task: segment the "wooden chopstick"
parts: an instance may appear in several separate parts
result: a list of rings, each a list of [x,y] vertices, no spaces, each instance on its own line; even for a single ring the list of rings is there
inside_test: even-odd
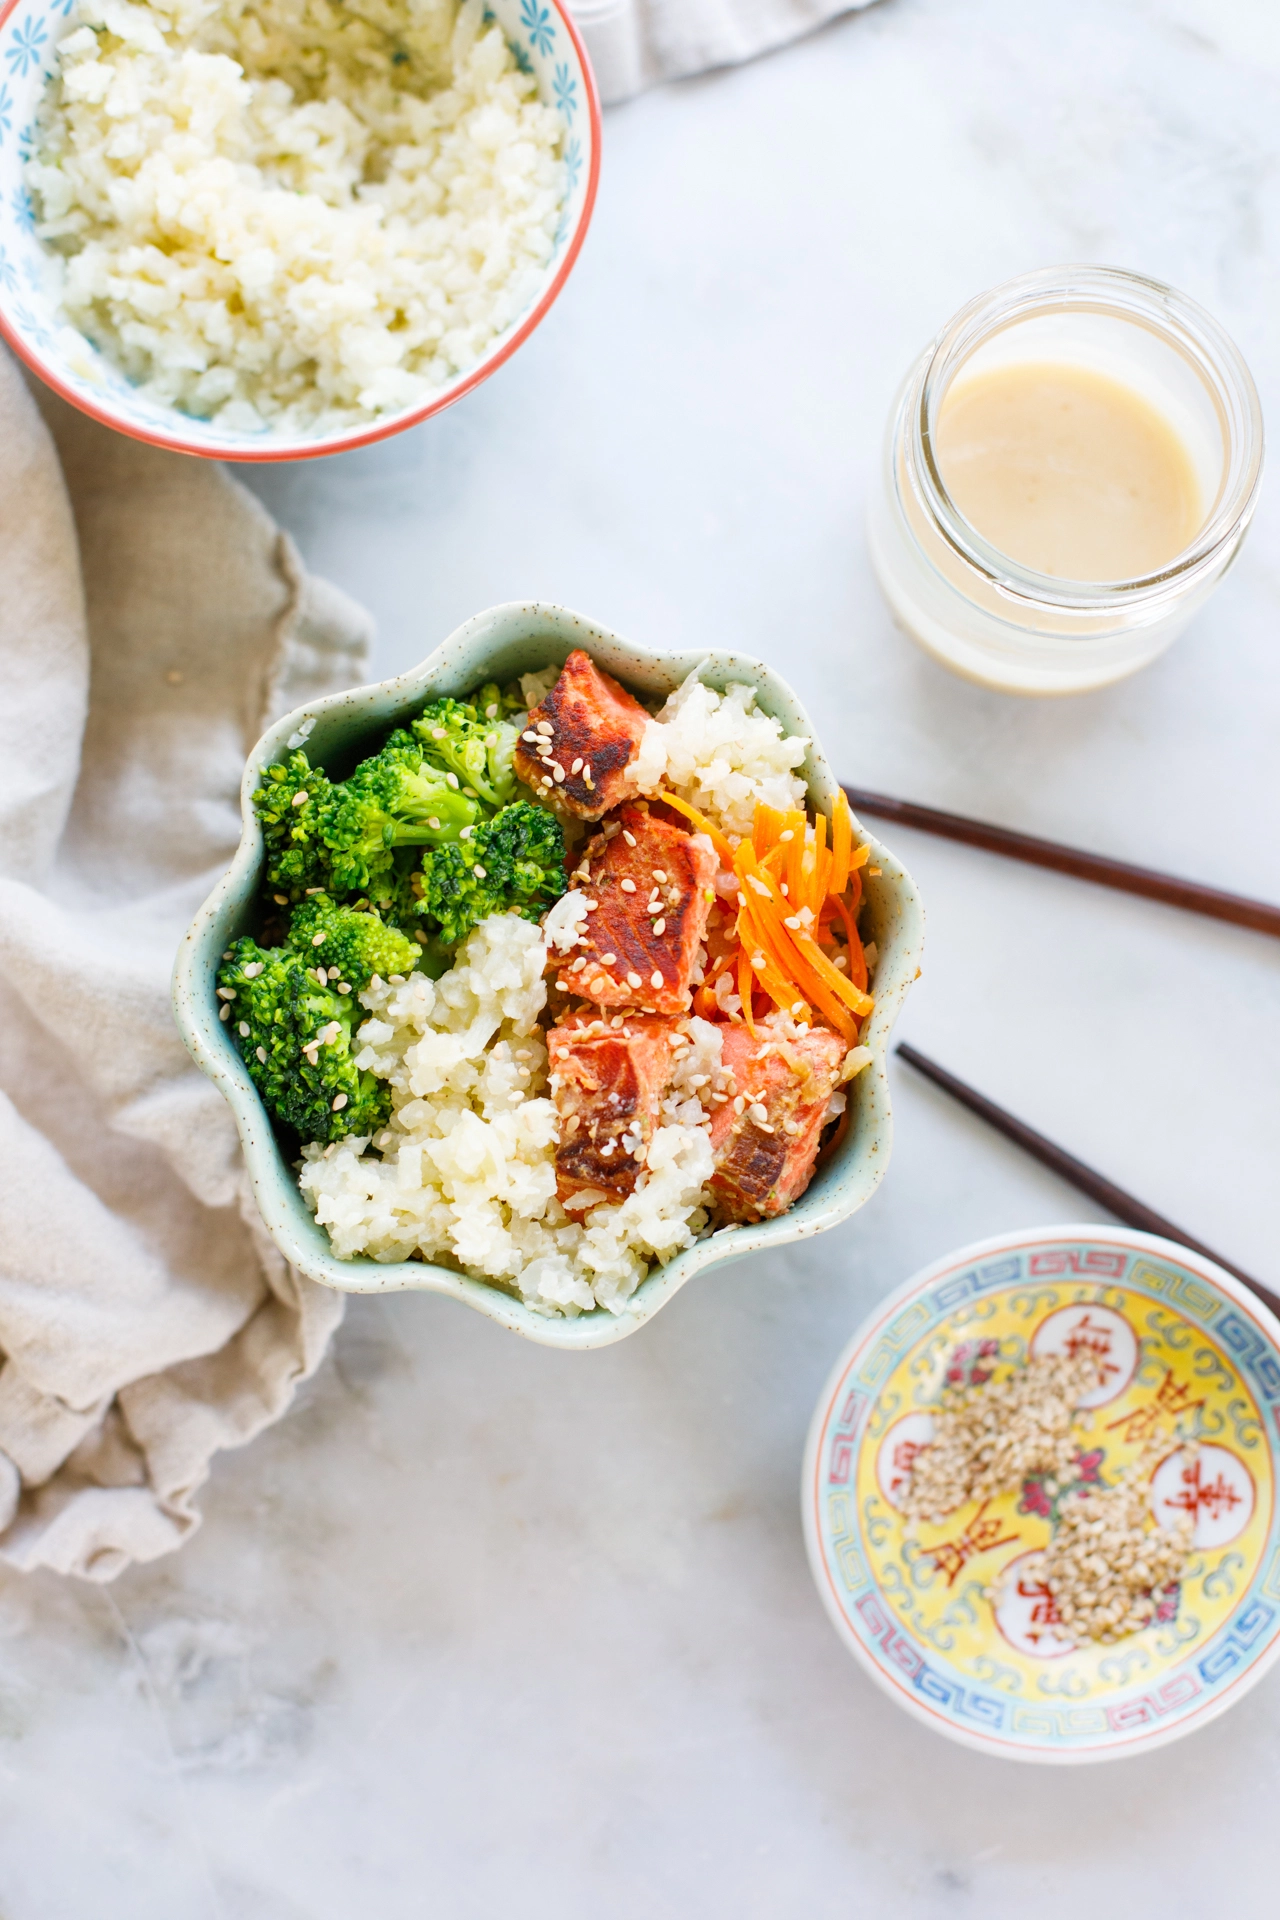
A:
[[[1280,906],[1214,889],[1198,883],[928,807],[847,786],[843,788],[856,815],[865,813],[1069,875],[1280,937]]]
[[[1100,1204],[1124,1224],[1166,1238],[1210,1259],[1248,1286],[1274,1314],[1280,1317],[1280,1298],[1257,1280],[1018,1119],[903,1041],[894,1050],[910,1065],[1053,1172]]]

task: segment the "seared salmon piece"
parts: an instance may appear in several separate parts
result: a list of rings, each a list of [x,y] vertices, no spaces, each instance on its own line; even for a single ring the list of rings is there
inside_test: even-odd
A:
[[[712,1111],[711,1138],[717,1166],[710,1184],[722,1216],[736,1221],[771,1218],[785,1211],[810,1183],[826,1110],[847,1049],[841,1037],[825,1028],[802,1029],[789,1039],[760,1024],[755,1040],[744,1024],[723,1027],[722,1065],[732,1076],[735,1098]]]
[[[574,1197],[591,1190],[618,1201],[633,1191],[657,1121],[660,1102],[672,1070],[672,1044],[678,1031],[675,1021],[651,1015],[629,1014],[617,1029],[603,1018],[579,1013],[551,1030],[547,1038],[552,1094],[561,1122],[561,1142],[556,1155],[557,1193],[562,1202],[572,1211]]]
[[[558,679],[542,703],[531,711],[514,755],[516,776],[579,818],[594,821],[641,790],[634,766],[649,718],[642,706],[614,680],[600,671],[585,652],[577,649],[569,655]]]
[[[658,1013],[680,1014],[690,1007],[690,982],[708,920],[718,859],[708,841],[654,816],[644,802],[624,806],[589,844],[573,882],[591,903],[573,959],[558,976],[560,988],[606,1006],[636,1005]]]

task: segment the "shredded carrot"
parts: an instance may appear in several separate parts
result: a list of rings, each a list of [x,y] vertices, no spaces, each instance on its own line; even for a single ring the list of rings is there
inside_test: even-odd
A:
[[[723,864],[731,868],[733,864],[733,850],[727,838],[702,814],[689,803],[665,790],[660,795],[662,802],[682,813],[695,825],[696,829],[709,837]]]
[[[753,995],[755,978],[750,955],[744,944],[739,950],[737,970],[737,982],[743,1017],[753,1037],[756,1037],[757,1030],[754,1022]]]
[[[852,823],[848,800],[843,790],[839,788],[832,812],[831,833],[832,867],[829,885],[830,894],[837,896],[843,894],[848,883],[851,867],[852,841]]]
[[[758,942],[775,961],[783,978],[797,987],[793,997],[817,1006],[829,1023],[849,1039],[856,1039],[856,1027],[840,1002],[849,986],[807,935],[795,933],[785,925],[780,904],[767,884],[760,879],[753,850],[745,842],[736,855],[736,868],[743,881],[743,905],[739,917],[740,928],[745,917]],[[806,940],[821,964],[816,966],[800,942]],[[828,982],[828,974],[840,985],[834,993]],[[752,878],[760,881],[757,887],[750,884]]]
[[[862,944],[851,910],[839,896],[832,896],[836,910],[844,925],[848,948],[849,977],[857,988],[865,992],[868,982],[867,968]]]
[[[794,937],[798,948],[820,979],[846,1003],[854,1014],[861,1018],[871,1012],[874,1002],[869,996],[838,971],[807,932],[799,932]]]
[[[858,1038],[858,1024],[875,1005],[867,990],[866,961],[856,922],[869,846],[853,847],[853,820],[845,795],[838,792],[829,821],[819,812],[810,828],[805,812],[756,805],[750,836],[735,846],[691,804],[667,792],[661,797],[710,838],[722,863],[738,880],[736,947],[721,955],[713,973],[733,966],[743,1019],[754,1036],[757,1032],[755,995],[809,1024],[816,1016],[852,1043]],[[718,1018],[722,1011],[709,981],[694,994],[693,1009],[702,1018]],[[837,927],[848,946],[848,975],[834,966],[828,951],[836,943]]]

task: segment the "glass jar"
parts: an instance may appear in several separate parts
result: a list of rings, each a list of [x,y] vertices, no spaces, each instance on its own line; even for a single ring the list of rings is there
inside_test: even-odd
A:
[[[978,297],[959,312],[912,368],[893,409],[886,437],[881,486],[873,494],[868,531],[873,566],[895,619],[933,656],[967,678],[1013,693],[1061,694],[1101,687],[1135,672],[1166,649],[1221,580],[1238,552],[1255,506],[1262,471],[1263,431],[1259,399],[1248,367],[1225,331],[1197,304],[1161,283],[1115,268],[1068,265],[1022,276]],[[933,450],[941,406],[957,374],[977,375],[1024,362],[1071,364],[1127,385],[1165,417],[1185,446],[1209,509],[1192,544],[1156,573],[1126,581],[1080,582],[1031,571],[994,548],[957,509],[942,480]]]

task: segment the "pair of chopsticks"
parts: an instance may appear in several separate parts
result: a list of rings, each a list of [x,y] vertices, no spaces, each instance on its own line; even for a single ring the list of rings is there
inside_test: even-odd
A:
[[[856,816],[865,813],[1028,863],[1280,937],[1280,907],[1148,869],[932,808],[847,786],[843,787]]]
[[[845,791],[855,812],[872,814],[971,845],[1280,937],[1280,908],[1139,867],[929,808],[846,787]],[[903,1041],[894,1051],[930,1081],[1125,1224],[1159,1236],[1205,1256],[1240,1280],[1279,1317],[1280,1297],[1239,1268]]]

